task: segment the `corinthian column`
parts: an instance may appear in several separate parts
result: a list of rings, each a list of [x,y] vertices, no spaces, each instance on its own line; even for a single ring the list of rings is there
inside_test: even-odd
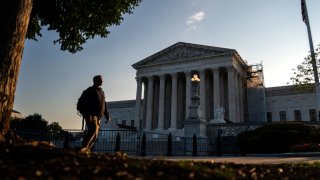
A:
[[[219,69],[217,68],[212,70],[213,72],[213,85],[214,83],[213,92],[213,100],[214,104],[213,111],[214,113],[214,110],[220,107],[220,76]]]
[[[204,70],[200,70],[200,105],[202,108],[202,114],[203,112],[202,116],[205,121],[207,120],[206,117],[206,97],[205,84],[206,80],[205,75],[205,70],[203,69]]]
[[[235,122],[236,118],[236,111],[235,94],[235,85],[234,72],[234,68],[231,66],[227,68],[228,70],[228,92],[229,110],[229,120]]]
[[[141,78],[137,77],[136,78],[137,83],[136,98],[136,106],[135,110],[136,114],[135,115],[135,127],[136,125],[137,129],[140,129],[140,122],[141,124],[140,120],[141,114],[140,116],[141,110],[141,99],[142,87],[142,83]]]
[[[153,85],[153,78],[154,77],[150,76],[148,78],[148,89],[147,106],[146,121],[146,125],[145,130],[151,130],[152,117],[153,109],[153,90],[154,92]]]
[[[189,108],[191,104],[191,72],[187,71],[186,73],[185,71],[186,81],[186,118],[190,117],[189,116]]]
[[[172,96],[171,101],[172,99],[171,104],[171,125],[169,129],[171,130],[175,130],[177,126],[177,75],[178,74],[175,73],[171,74],[172,78]]]
[[[235,110],[236,114],[236,122],[240,122],[240,105],[239,90],[239,76],[240,76],[238,72],[236,72],[235,75],[235,98],[236,112]]]
[[[239,97],[240,107],[240,122],[244,122],[243,115],[243,97],[244,99],[243,94],[243,87],[244,89],[243,85],[243,81],[241,76],[240,74],[239,85],[239,89],[240,93]]]
[[[161,75],[160,76],[160,80],[159,97],[159,104],[158,121],[158,125],[157,129],[159,130],[163,130],[164,124],[164,113],[165,97],[165,75],[163,74]]]

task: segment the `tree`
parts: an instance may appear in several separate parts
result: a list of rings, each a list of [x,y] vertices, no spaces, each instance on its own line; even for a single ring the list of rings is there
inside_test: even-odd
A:
[[[314,74],[311,61],[311,55],[309,55],[303,59],[305,60],[300,64],[298,65],[296,69],[292,69],[293,71],[293,77],[290,78],[291,82],[295,87],[296,89],[303,90],[311,90],[315,88]],[[318,48],[317,48],[315,53],[318,72],[320,72],[320,67],[319,69],[320,61],[320,45],[318,45]]]
[[[10,126],[11,130],[22,137],[26,139],[34,138],[37,139],[42,138],[46,139],[53,138],[58,135],[60,135],[62,131],[62,127],[60,126],[58,122],[52,122],[50,125],[42,116],[42,115],[38,113],[34,113],[34,114],[28,116],[22,119],[12,119],[10,122]]]
[[[114,25],[119,25],[123,19],[123,15],[127,13],[132,13],[132,11],[142,0],[44,0],[2,0],[0,8],[0,22],[1,26],[0,31],[0,142],[6,142],[4,138],[10,127],[10,117],[14,102],[14,98],[18,76],[20,68],[24,46],[25,38],[37,40],[38,37],[41,37],[41,31],[42,27],[55,31],[59,34],[59,38],[53,42],[60,44],[63,51],[67,50],[72,53],[82,50],[82,46],[88,39],[92,39],[96,36],[106,38],[109,32],[107,29]]]
[[[34,113],[34,114],[28,116],[22,119],[15,119],[11,120],[10,124],[11,128],[12,129],[16,131],[31,131],[36,132],[34,131],[45,133],[49,132],[48,131],[48,122],[44,119],[43,119],[42,115],[38,113]]]
[[[51,122],[53,123],[49,124],[47,128],[48,128],[48,131],[49,135],[55,135],[59,134],[62,130],[62,128],[59,124],[58,122]]]

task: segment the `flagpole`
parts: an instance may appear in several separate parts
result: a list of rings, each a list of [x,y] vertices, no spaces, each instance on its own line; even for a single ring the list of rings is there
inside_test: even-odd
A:
[[[320,122],[320,90],[318,73],[316,61],[315,54],[314,50],[312,37],[310,25],[307,9],[306,3],[305,0],[301,0],[301,4],[303,20],[306,23],[307,29],[308,34],[309,42],[311,57],[311,61],[314,73],[314,77],[316,89],[317,103],[318,112],[319,120]]]

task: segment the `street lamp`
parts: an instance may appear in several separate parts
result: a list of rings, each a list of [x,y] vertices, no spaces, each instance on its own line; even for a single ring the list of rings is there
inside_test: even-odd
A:
[[[196,75],[195,73],[191,79],[192,82],[200,82],[200,78],[199,80],[197,73]]]
[[[203,111],[202,113],[202,108],[200,105],[200,97],[199,88],[200,80],[197,74],[194,74],[192,78],[191,79],[191,104],[189,107],[189,115],[187,119],[185,120],[184,125],[184,133],[186,137],[191,137],[195,135],[198,136],[202,137],[206,137],[206,123],[204,119],[202,117]]]

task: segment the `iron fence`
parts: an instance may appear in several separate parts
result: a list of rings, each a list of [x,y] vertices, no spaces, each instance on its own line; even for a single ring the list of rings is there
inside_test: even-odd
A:
[[[176,156],[207,155],[215,155],[217,151],[216,138],[186,137],[177,136],[165,134],[131,130],[100,130],[98,138],[93,149],[96,152],[109,153],[113,153],[116,151],[122,151],[130,155],[142,156],[147,155],[159,155],[163,156],[170,155]],[[50,135],[37,132],[16,132],[25,139],[41,141],[47,141],[59,148],[75,148],[80,147],[83,139],[84,132],[80,130],[72,130],[64,130],[60,133]],[[235,142],[227,141],[222,143],[222,150],[231,153],[235,153],[236,149],[230,149],[230,147],[235,147]],[[228,148],[223,146],[231,146]]]

